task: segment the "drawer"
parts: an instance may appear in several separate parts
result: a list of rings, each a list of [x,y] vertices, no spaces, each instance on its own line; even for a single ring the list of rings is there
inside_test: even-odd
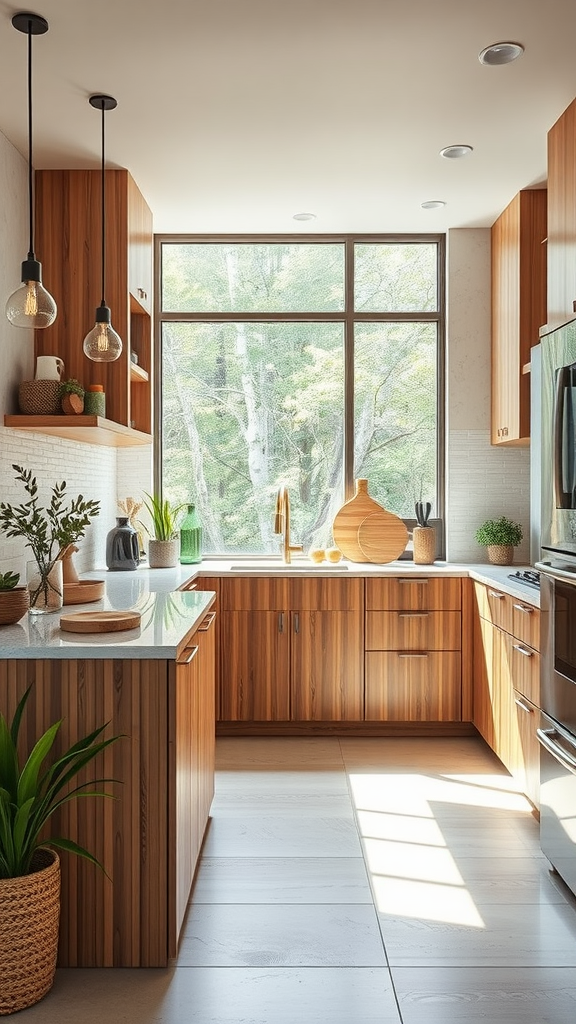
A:
[[[477,605],[480,616],[507,632],[512,634],[514,598],[492,587],[476,582],[474,586]]]
[[[371,610],[461,610],[461,579],[456,577],[444,578],[423,576],[419,577],[391,577],[366,579],[366,609]]]
[[[537,651],[540,651],[540,610],[532,605],[522,603],[521,601],[513,600],[512,612],[513,616],[512,630],[513,636],[523,643]]]
[[[515,688],[535,705],[540,708],[540,654],[512,636],[511,646],[512,680]]]
[[[430,721],[461,721],[461,661],[459,652],[428,652],[424,653],[390,652],[370,652],[366,654],[365,673],[365,719],[375,721],[419,722]]]
[[[461,613],[457,611],[370,611],[366,613],[366,650],[420,651],[461,650]]]

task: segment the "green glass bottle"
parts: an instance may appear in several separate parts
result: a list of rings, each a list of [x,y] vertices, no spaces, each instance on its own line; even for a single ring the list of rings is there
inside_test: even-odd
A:
[[[188,504],[186,514],[180,526],[180,563],[185,564],[199,563],[202,559],[202,528],[200,520],[194,504]]]

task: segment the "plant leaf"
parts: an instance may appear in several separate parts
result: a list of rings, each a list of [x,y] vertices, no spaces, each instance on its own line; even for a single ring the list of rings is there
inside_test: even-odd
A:
[[[55,838],[51,837],[41,845],[47,845],[54,846],[65,851],[73,853],[86,859],[100,868],[111,881],[110,876],[98,859],[91,854],[84,848],[75,843],[74,841],[60,837]]]
[[[20,806],[31,796],[37,795],[39,771],[43,761],[51,749],[62,721],[62,719],[49,727],[36,743],[21,773],[17,793],[17,802]]]

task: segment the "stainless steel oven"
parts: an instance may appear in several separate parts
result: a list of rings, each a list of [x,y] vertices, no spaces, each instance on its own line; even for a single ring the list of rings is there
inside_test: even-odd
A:
[[[541,718],[537,734],[540,744],[540,838],[542,850],[569,887],[576,894],[576,563],[555,561],[554,565],[539,562],[541,590]]]

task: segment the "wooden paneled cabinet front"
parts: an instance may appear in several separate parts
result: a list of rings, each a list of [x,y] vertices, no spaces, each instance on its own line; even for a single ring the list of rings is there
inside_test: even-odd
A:
[[[221,593],[221,674],[220,717],[221,721],[270,722],[306,721],[360,721],[363,717],[363,579],[336,580],[323,578],[238,578],[223,579]]]
[[[35,332],[35,354],[57,354],[65,363],[65,377],[78,379],[83,385],[102,384],[106,395],[106,419],[144,433],[150,433],[152,428],[152,328],[153,232],[151,212],[127,170],[106,170],[106,277],[104,295],[112,315],[112,325],[122,339],[123,347],[119,360],[109,363],[92,362],[83,354],[82,341],[94,324],[95,312],[102,296],[101,265],[101,172],[94,170],[42,170],[36,172],[36,247],[41,256],[46,285],[57,301],[58,315],[52,327]],[[137,367],[131,361],[132,351],[138,356]]]
[[[540,699],[539,636],[540,613],[538,609],[492,587],[475,582],[476,612],[474,623],[474,725],[515,778],[535,806],[539,804],[539,747],[536,731]]]
[[[366,653],[365,676],[365,718],[369,720],[399,722],[460,721],[462,716],[461,679],[461,583],[460,578],[412,577],[366,580]]]
[[[576,248],[574,241],[576,237],[576,98],[551,128],[548,134],[548,310],[546,325],[550,331],[564,324],[576,316]]]
[[[491,443],[495,445],[528,444],[530,435],[530,375],[523,372],[523,367],[530,362],[530,349],[539,342],[539,330],[546,320],[546,248],[547,194],[545,189],[526,189],[517,194],[492,227],[492,419]]]

